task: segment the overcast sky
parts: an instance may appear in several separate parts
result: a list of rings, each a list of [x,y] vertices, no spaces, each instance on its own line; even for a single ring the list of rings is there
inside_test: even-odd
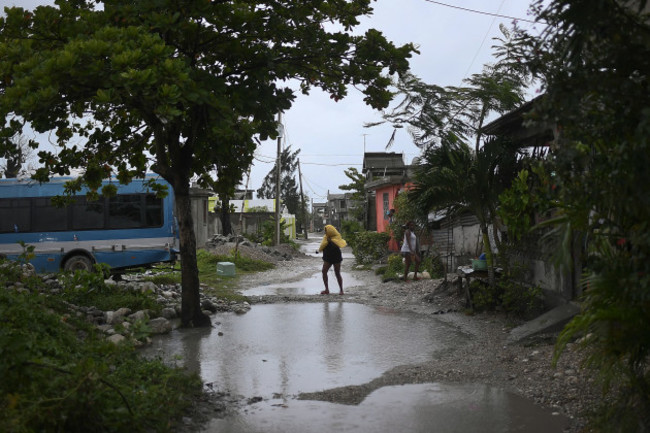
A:
[[[383,32],[386,37],[397,45],[413,42],[421,52],[411,60],[412,72],[429,84],[444,86],[461,84],[463,79],[482,70],[484,64],[492,62],[492,38],[500,35],[499,24],[504,23],[509,29],[514,18],[520,18],[519,25],[530,30],[534,25],[538,32],[542,27],[525,21],[532,18],[527,11],[531,0],[445,0],[440,2],[429,0],[379,0],[373,3],[375,11],[372,16],[364,18],[358,32],[373,27]],[[337,103],[317,89],[307,96],[299,94],[292,108],[282,115],[285,134],[282,145],[291,146],[292,152],[299,148],[304,192],[315,202],[324,202],[328,192],[340,193],[340,185],[351,183],[344,173],[345,168],[355,167],[361,171],[364,149],[368,152],[383,152],[392,132],[392,127],[385,125],[364,129],[364,124],[381,120],[381,114],[365,105],[359,92],[351,88],[347,98]],[[250,190],[259,188],[265,175],[271,170],[277,151],[277,141],[266,141],[257,149],[255,162],[252,168],[249,184]],[[407,164],[420,153],[405,130],[399,130],[394,144],[388,151],[403,153]],[[47,0],[0,0],[2,6],[17,5],[30,9],[39,4],[54,4]]]

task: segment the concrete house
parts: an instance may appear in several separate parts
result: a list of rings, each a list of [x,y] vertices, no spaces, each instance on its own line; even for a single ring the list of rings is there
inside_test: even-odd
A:
[[[390,210],[394,208],[394,201],[398,194],[410,186],[411,172],[411,167],[405,164],[403,154],[392,152],[366,152],[364,156],[362,172],[366,179],[365,186],[368,204],[367,221],[368,230],[374,230],[378,232],[385,232],[389,231]],[[396,251],[397,243],[391,242],[390,249]]]

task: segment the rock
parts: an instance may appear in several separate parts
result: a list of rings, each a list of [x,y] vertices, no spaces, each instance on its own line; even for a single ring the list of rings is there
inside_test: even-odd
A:
[[[98,325],[97,328],[98,329],[103,332],[109,335],[111,335],[115,333],[115,332],[112,326],[111,325],[103,324],[102,325]]]
[[[116,315],[122,316],[126,316],[130,314],[131,314],[132,310],[128,308],[123,308],[125,307],[121,308],[116,311],[115,312]]]
[[[132,321],[142,320],[146,320],[150,317],[149,316],[148,312],[144,310],[140,310],[128,316]]]
[[[172,327],[171,322],[163,317],[158,317],[150,320],[148,324],[150,328],[152,334],[164,334],[168,333],[172,331]]]
[[[119,334],[113,334],[106,339],[109,341],[115,344],[119,344],[126,340],[126,339],[123,335]]]
[[[239,315],[241,315],[247,313],[251,308],[250,304],[248,302],[244,302],[244,303],[234,305],[232,308],[232,311]]]
[[[178,316],[175,309],[173,308],[167,307],[162,309],[161,313],[162,317],[163,317],[169,320],[178,317]]]
[[[125,316],[131,313],[131,310],[127,308],[121,308],[116,311],[110,311],[106,312],[106,323],[113,325],[120,323],[124,320]]]
[[[207,310],[211,312],[211,313],[215,313],[217,311],[217,307],[216,306],[212,301],[208,299],[204,299],[201,303],[201,306],[203,310]]]
[[[156,293],[158,288],[157,287],[153,282],[149,281],[146,281],[139,284],[139,290],[143,293]]]

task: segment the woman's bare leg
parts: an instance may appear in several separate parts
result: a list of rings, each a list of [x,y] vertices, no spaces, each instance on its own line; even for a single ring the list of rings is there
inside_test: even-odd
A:
[[[329,294],[328,281],[328,272],[331,266],[331,263],[325,262],[323,262],[322,273],[323,283],[324,281],[325,290],[320,293],[322,294]]]
[[[342,276],[340,271],[341,263],[336,263],[338,264],[334,264],[335,275],[340,289],[340,295],[344,294],[343,289],[343,283]]]
[[[404,274],[404,278],[403,278],[405,282],[407,281],[408,273],[410,268],[411,262],[411,254],[407,254],[405,255]]]

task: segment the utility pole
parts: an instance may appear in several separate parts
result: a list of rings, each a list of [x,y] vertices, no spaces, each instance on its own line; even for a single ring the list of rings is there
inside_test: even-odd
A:
[[[278,124],[279,134],[277,140],[276,182],[276,195],[275,212],[276,226],[275,235],[276,233],[275,245],[279,246],[281,242],[280,229],[280,199],[281,167],[281,144],[283,132],[282,130],[281,115],[281,111],[278,114]]]
[[[298,165],[300,185],[300,189],[301,201],[303,212],[303,223],[304,237],[307,241],[308,238],[307,225],[307,212],[303,191],[303,187],[301,171],[300,161],[298,158]]]

